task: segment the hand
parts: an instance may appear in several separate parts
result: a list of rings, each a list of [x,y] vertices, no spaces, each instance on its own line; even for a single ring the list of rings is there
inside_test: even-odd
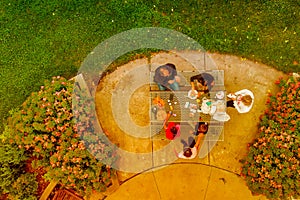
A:
[[[179,76],[175,76],[175,81],[179,83],[181,79],[180,78]]]
[[[199,91],[198,94],[198,98],[205,94],[205,92],[201,91]]]
[[[194,89],[191,90],[191,95],[197,95],[199,93]]]
[[[169,80],[168,83],[170,84],[172,84],[176,81],[174,80]]]
[[[226,96],[229,98],[233,100],[235,100],[236,97],[235,96],[233,93],[230,93]]]

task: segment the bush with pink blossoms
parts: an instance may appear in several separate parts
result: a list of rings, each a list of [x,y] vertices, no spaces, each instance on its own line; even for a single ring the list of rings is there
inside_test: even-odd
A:
[[[74,114],[72,111],[72,96],[74,88],[74,82],[61,77],[55,77],[50,81],[46,81],[44,86],[41,87],[40,91],[32,93],[19,109],[13,111],[5,132],[9,134],[3,136],[7,142],[15,145],[24,150],[29,157],[35,157],[34,168],[42,168],[46,170],[44,177],[48,180],[57,180],[61,182],[63,186],[72,188],[83,195],[89,194],[93,190],[100,191],[104,191],[110,182],[110,174],[109,163],[113,163],[116,159],[114,151],[108,144],[104,135],[95,131],[93,124],[96,118],[92,113],[93,106],[85,108]],[[77,98],[82,99],[82,102],[93,102],[92,98],[77,92]],[[83,119],[79,129],[76,121],[78,118]],[[87,137],[93,139],[88,142]],[[93,149],[93,155],[89,150]]]
[[[291,197],[296,198],[300,198],[300,123],[300,77],[291,77],[287,80],[283,80],[282,78],[275,82],[280,88],[280,91],[275,95],[269,95],[267,102],[267,108],[261,117],[261,121],[259,129],[259,136],[253,143],[249,144],[249,152],[246,158],[243,162],[242,175],[246,180],[248,186],[254,194],[263,194],[272,199],[278,199],[276,198],[286,199]]]

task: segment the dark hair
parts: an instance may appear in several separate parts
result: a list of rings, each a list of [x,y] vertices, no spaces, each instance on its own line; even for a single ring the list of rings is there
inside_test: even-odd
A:
[[[176,127],[174,126],[170,128],[170,130],[173,135],[174,138],[176,136],[178,131]]]
[[[200,132],[204,134],[206,134],[208,130],[208,124],[206,123],[200,123],[199,127],[198,128],[198,132]]]
[[[241,99],[242,103],[246,106],[250,106],[252,102],[252,97],[249,95],[244,95],[246,96],[242,96]]]
[[[175,70],[176,70],[176,69],[175,65],[171,63],[168,63],[164,65],[172,68]]]
[[[191,157],[192,153],[191,148],[186,148],[183,153],[184,156],[187,157]]]
[[[201,85],[209,87],[208,88],[208,90],[211,90],[212,86],[213,88],[212,83],[214,82],[214,78],[211,74],[207,73],[202,73],[191,77],[190,80],[190,82],[194,82],[196,79]]]
[[[201,75],[205,81],[206,83],[206,85],[210,91],[211,87],[212,89],[212,82],[214,82],[214,77],[210,74],[206,73],[202,73]]]

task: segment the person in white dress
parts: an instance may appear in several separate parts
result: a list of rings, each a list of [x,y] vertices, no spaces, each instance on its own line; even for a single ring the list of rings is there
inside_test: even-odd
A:
[[[236,91],[238,92],[228,94],[227,97],[231,100],[227,101],[227,107],[232,107],[236,109],[239,113],[246,113],[250,111],[254,103],[254,97],[253,93],[250,90],[246,89],[242,89],[244,90]]]

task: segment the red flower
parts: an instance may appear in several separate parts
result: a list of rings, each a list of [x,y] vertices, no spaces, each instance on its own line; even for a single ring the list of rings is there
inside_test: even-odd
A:
[[[281,84],[280,83],[280,80],[276,80],[275,83],[277,85]]]

